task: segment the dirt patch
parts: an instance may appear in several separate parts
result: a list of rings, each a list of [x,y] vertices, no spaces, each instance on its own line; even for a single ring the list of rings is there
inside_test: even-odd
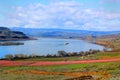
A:
[[[107,46],[109,44],[107,42],[97,41],[96,44]]]
[[[86,76],[83,76],[75,78],[67,79],[65,80],[96,80],[90,75]]]
[[[0,66],[43,66],[54,65],[58,65],[71,64],[82,64],[87,63],[85,64],[89,63],[93,63],[104,62],[115,62],[120,61],[120,58],[116,58],[118,59],[108,59],[94,60],[87,60],[73,61],[53,61],[55,62],[47,61],[13,61],[1,60],[0,62]]]

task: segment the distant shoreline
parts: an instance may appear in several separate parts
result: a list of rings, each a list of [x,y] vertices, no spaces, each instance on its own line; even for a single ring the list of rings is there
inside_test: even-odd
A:
[[[20,41],[33,40],[38,40],[35,38],[30,38],[28,39],[8,39],[0,40],[0,46],[6,46],[19,45],[24,45],[24,43],[18,41]],[[14,42],[17,41],[19,42]]]
[[[35,38],[29,38],[25,39],[25,38],[18,39],[12,38],[8,38],[10,39],[0,39],[0,41],[19,41],[32,40],[38,40]]]
[[[78,40],[86,41],[86,42],[99,45],[102,46],[103,46],[107,49],[111,49],[112,52],[113,47],[106,42],[100,41],[98,41],[98,40],[94,42],[90,40],[78,38],[60,38],[56,37],[58,38],[54,37],[37,37],[40,38],[45,38],[58,39],[65,39]]]
[[[5,46],[18,45],[24,45],[24,43],[18,42],[0,42],[0,46]]]

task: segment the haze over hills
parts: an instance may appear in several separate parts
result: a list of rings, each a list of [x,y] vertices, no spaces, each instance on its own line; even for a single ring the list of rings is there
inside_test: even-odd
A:
[[[39,37],[49,37],[64,38],[82,38],[86,36],[91,36],[95,37],[107,35],[116,34],[120,34],[120,31],[94,31],[80,30],[65,29],[57,29],[43,28],[11,28],[12,30],[21,31],[30,36]]]

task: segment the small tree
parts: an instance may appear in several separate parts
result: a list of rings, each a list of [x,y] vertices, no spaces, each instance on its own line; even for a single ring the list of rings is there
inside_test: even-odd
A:
[[[47,54],[46,57],[52,57],[52,55],[51,54]]]
[[[31,58],[35,58],[39,55],[34,54],[30,54],[29,57]]]
[[[64,57],[68,54],[66,52],[61,50],[62,51],[58,51],[58,55],[62,57]]]
[[[15,57],[17,59],[22,59],[27,58],[27,55],[23,54],[15,54],[14,58]]]
[[[8,60],[12,60],[14,58],[12,54],[8,54],[4,56],[6,57],[5,58]]]

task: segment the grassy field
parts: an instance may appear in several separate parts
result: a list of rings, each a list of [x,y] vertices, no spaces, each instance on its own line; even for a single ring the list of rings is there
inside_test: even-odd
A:
[[[0,80],[34,80],[32,79],[39,80],[63,80],[71,78],[74,78],[82,76],[91,75],[94,79],[95,80],[119,80],[120,78],[120,62],[109,62],[105,63],[99,63],[83,64],[78,64],[64,65],[48,66],[31,67],[27,66],[11,67],[0,67]]]

